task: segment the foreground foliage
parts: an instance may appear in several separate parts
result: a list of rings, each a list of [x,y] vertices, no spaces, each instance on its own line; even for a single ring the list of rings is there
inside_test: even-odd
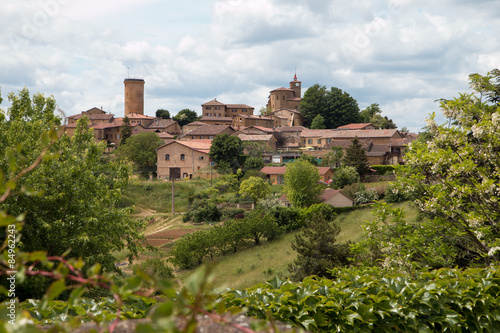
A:
[[[278,279],[244,290],[233,290],[226,293],[225,298],[228,307],[248,307],[248,315],[263,319],[270,313],[274,319],[300,326],[312,332],[386,332],[391,331],[416,332],[495,332],[500,330],[500,268],[493,267],[485,269],[443,269],[411,276],[395,273],[389,274],[384,270],[375,268],[359,270],[359,269],[332,270],[333,279],[322,279],[314,276],[306,278],[302,283],[294,283]]]

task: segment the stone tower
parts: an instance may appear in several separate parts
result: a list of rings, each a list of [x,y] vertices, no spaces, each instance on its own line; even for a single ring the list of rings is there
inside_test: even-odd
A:
[[[130,114],[135,113],[143,115],[144,113],[144,89],[145,81],[142,79],[124,79],[125,91],[125,106],[124,115],[126,116]]]
[[[294,97],[297,98],[301,98],[301,81],[299,81],[298,82],[297,77],[295,73],[293,81],[290,82],[290,90],[291,88],[294,92]]]

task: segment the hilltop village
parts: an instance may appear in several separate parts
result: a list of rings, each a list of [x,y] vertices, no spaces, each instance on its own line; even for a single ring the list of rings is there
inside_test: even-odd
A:
[[[357,138],[365,151],[369,165],[393,165],[403,163],[403,149],[416,138],[416,134],[398,131],[398,129],[376,129],[372,123],[353,123],[330,129],[312,129],[304,127],[304,118],[300,111],[302,82],[295,75],[288,88],[282,87],[270,91],[265,114],[256,115],[254,107],[244,104],[226,104],[215,99],[201,105],[201,116],[198,120],[185,124],[181,127],[176,120],[144,115],[144,91],[145,81],[141,79],[125,79],[125,104],[124,117],[116,117],[112,114],[96,107],[68,117],[65,130],[68,135],[73,135],[78,119],[84,116],[88,117],[96,139],[107,143],[107,151],[112,152],[120,143],[120,134],[126,116],[133,135],[144,132],[155,132],[165,143],[157,149],[158,158],[156,175],[160,179],[183,179],[203,176],[202,170],[211,164],[209,153],[212,141],[217,135],[225,133],[238,137],[244,142],[254,142],[267,148],[263,157],[265,162],[282,165],[299,157],[303,154],[311,155],[319,161],[334,147],[339,147],[345,151],[350,145],[353,139]]]

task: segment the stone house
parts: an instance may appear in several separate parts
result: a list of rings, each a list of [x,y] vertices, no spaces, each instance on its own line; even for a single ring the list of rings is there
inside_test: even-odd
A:
[[[237,129],[244,128],[252,126],[258,126],[262,127],[271,128],[275,127],[274,124],[274,120],[270,118],[264,116],[258,115],[237,115],[232,118],[232,124],[233,128]]]
[[[181,179],[192,178],[198,170],[210,165],[209,157],[208,155],[212,140],[208,140],[198,140],[182,141],[174,140],[168,141],[163,145],[157,148],[157,177],[160,179],[170,179],[170,175],[176,179]]]
[[[204,116],[200,118],[199,122],[209,125],[232,125],[233,119],[232,117],[224,117],[208,116]]]
[[[347,130],[374,130],[376,129],[374,125],[370,123],[352,123],[350,124],[337,127],[337,130],[342,130],[340,129]]]
[[[232,118],[234,116],[239,114],[250,115],[254,115],[254,108],[250,106],[243,104],[225,104],[218,101],[216,99],[202,104],[202,117],[228,117]]]
[[[201,126],[189,132],[185,133],[181,136],[179,136],[179,140],[203,140],[207,139],[211,140],[215,138],[216,135],[226,133],[231,134],[235,131],[232,126],[228,125],[204,125],[206,126]]]
[[[267,175],[265,176],[270,180],[272,185],[280,184],[284,184],[284,175],[286,171],[286,167],[266,166],[259,171]],[[329,167],[317,167],[319,173],[321,177],[319,181],[326,182],[332,178],[333,174],[333,170]]]
[[[276,151],[277,147],[277,141],[275,137],[271,134],[250,135],[248,134],[238,134],[237,136],[244,142],[252,142],[259,143],[268,147],[272,151]],[[244,151],[244,154],[247,154],[249,152]]]
[[[279,121],[280,126],[275,126],[277,127],[290,126],[303,126],[304,122],[304,118],[302,114],[298,111],[293,109],[281,109],[270,113],[269,117],[270,117]]]
[[[353,199],[346,195],[340,190],[336,190],[331,188],[326,188],[323,192],[320,197],[320,201],[324,203],[328,204],[334,207],[348,207],[353,206]],[[282,206],[290,207],[292,206],[291,202],[287,199],[286,195],[282,195],[279,199]]]

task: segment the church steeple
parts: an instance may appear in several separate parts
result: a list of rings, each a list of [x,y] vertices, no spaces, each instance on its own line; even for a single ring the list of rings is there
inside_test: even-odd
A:
[[[294,93],[294,97],[297,98],[301,98],[301,81],[298,81],[296,73],[295,74],[293,79],[294,80],[290,82],[290,89],[292,89]]]

